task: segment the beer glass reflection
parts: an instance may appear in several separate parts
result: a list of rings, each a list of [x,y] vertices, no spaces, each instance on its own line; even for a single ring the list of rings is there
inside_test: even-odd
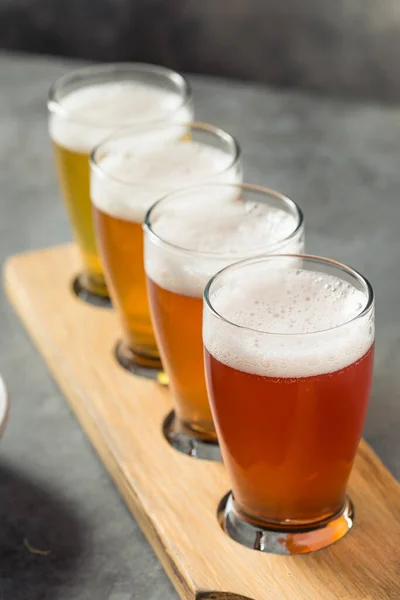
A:
[[[295,252],[303,251],[303,221],[301,212],[294,202],[269,189],[250,185],[207,185],[176,192],[167,196],[150,209],[145,219],[145,264],[151,313],[157,341],[163,364],[169,379],[175,407],[175,417],[167,420],[164,431],[171,444],[180,451],[201,458],[215,459],[220,456],[205,385],[202,334],[203,291],[209,278],[221,268],[241,258],[282,249]]]
[[[60,184],[83,265],[83,274],[74,282],[74,289],[81,298],[99,305],[108,305],[108,294],[94,234],[89,189],[89,155],[93,148],[119,126],[169,120],[190,121],[194,117],[190,89],[185,79],[173,71],[151,65],[126,63],[119,65],[103,65],[84,68],[60,78],[50,90],[48,103],[49,115],[49,131],[53,144]]]
[[[346,487],[362,432],[370,390],[373,366],[374,316],[373,292],[368,282],[355,271],[334,261],[315,257],[274,256],[241,262],[222,271],[211,280],[205,291],[204,318],[204,342],[207,386],[225,465],[231,481],[233,494],[228,500],[222,518],[225,530],[237,541],[260,550],[284,553],[302,553],[321,548],[341,538],[352,526],[352,506],[346,495]]]

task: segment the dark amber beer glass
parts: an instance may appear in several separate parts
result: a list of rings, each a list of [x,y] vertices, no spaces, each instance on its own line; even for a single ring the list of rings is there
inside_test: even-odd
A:
[[[112,300],[121,320],[123,336],[122,343],[118,344],[117,355],[120,363],[130,371],[151,377],[156,375],[161,367],[159,353],[154,336],[149,311],[143,257],[143,219],[150,206],[169,192],[209,180],[235,182],[241,179],[241,159],[238,144],[231,135],[209,124],[165,123],[146,127],[127,128],[117,132],[96,148],[91,157],[91,193],[97,242]]]
[[[158,202],[147,214],[145,222],[145,264],[152,321],[164,368],[168,375],[175,405],[175,418],[165,430],[168,439],[177,449],[200,458],[214,458],[220,452],[216,445],[216,435],[207,395],[204,372],[202,333],[202,298],[205,286],[210,277],[221,268],[241,258],[267,252],[288,251],[303,251],[303,221],[301,212],[294,202],[269,189],[250,185],[206,185],[173,193]]]
[[[49,132],[53,145],[60,184],[78,247],[82,258],[83,272],[73,286],[80,297],[96,304],[107,304],[108,294],[94,233],[90,197],[90,179],[89,156],[94,147],[120,126],[175,121],[191,121],[193,117],[192,95],[187,81],[177,73],[168,69],[148,64],[125,63],[90,66],[67,74],[59,79],[52,87],[49,94]]]
[[[222,271],[211,280],[205,291],[204,338],[207,386],[224,461],[231,480],[233,493],[225,506],[224,527],[235,540],[261,550],[285,553],[300,553],[324,547],[343,536],[352,525],[352,508],[345,492],[365,420],[373,370],[374,310],[373,293],[370,284],[355,271],[332,260],[306,256],[274,256],[238,263]]]

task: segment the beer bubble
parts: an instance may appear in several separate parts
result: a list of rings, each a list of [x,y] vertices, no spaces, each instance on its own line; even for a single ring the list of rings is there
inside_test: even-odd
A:
[[[157,284],[170,291],[190,296],[201,297],[207,282],[217,271],[240,259],[257,255],[268,250],[271,245],[287,238],[297,228],[297,218],[283,208],[263,202],[253,203],[251,211],[247,211],[245,201],[238,201],[239,189],[229,186],[225,187],[209,185],[206,191],[202,187],[181,192],[159,205],[160,209],[152,223],[152,230],[164,241],[193,252],[193,256],[181,255],[146,241],[145,264],[146,273]],[[260,293],[253,298],[247,297],[246,308],[242,316],[236,318],[250,328],[263,326],[259,311],[268,305]],[[187,261],[194,264],[198,276],[196,282],[183,267]],[[174,276],[167,279],[162,277],[160,263],[165,263],[167,271],[174,272]],[[198,168],[199,162],[195,157],[197,150],[192,148],[193,172]],[[241,285],[235,284],[233,293],[241,295]],[[184,162],[187,151],[182,148],[179,154]],[[210,148],[209,160],[218,151],[214,148]],[[182,142],[180,147],[189,147],[192,143]],[[164,165],[168,164],[168,155],[163,161]],[[259,277],[255,283],[262,287]],[[279,313],[276,318],[283,319]],[[201,253],[209,254],[202,257]]]
[[[258,331],[266,332],[264,336],[249,329],[244,331],[239,339],[235,336],[226,338],[224,328],[220,327],[218,320],[213,320],[211,327],[205,327],[204,342],[210,353],[223,362],[223,355],[227,342],[234,347],[230,361],[225,361],[228,366],[251,373],[273,377],[306,377],[335,372],[359,360],[369,349],[373,342],[374,331],[369,315],[353,320],[365,308],[366,294],[356,288],[350,283],[327,274],[316,276],[308,270],[282,270],[268,273],[268,277],[261,281],[260,266],[247,274],[243,271],[240,290],[234,292],[229,280],[221,287],[212,303],[219,314],[229,321],[246,328],[256,322]],[[240,306],[240,320],[235,320],[238,311],[233,308]],[[245,350],[243,339],[249,342]],[[251,319],[246,311],[252,312]]]
[[[195,141],[184,141],[182,138],[186,131],[184,127],[171,124],[164,127],[159,131],[155,129],[125,138],[117,138],[111,142],[111,153],[99,161],[100,173],[96,171],[92,172],[91,189],[92,202],[99,210],[116,218],[142,223],[146,212],[150,206],[169,192],[194,185],[224,172],[228,183],[236,183],[238,175],[235,170],[225,172],[232,160],[230,155],[217,148]],[[190,242],[196,243],[196,231],[202,231],[202,241],[207,249],[210,245],[209,215],[213,200],[209,198],[207,211],[194,210],[199,221],[197,230],[193,223],[186,228],[180,227],[183,221],[179,219],[179,230],[177,226],[179,212],[183,209],[180,204],[170,209],[167,229],[163,224],[164,215],[158,215],[153,225],[155,230],[159,230],[162,238],[178,246],[190,248]],[[130,155],[125,154],[128,145],[133,146],[138,150]],[[222,193],[221,203],[225,203],[228,192]]]
[[[50,136],[55,143],[74,152],[89,154],[94,147],[107,137],[120,126],[134,125],[152,121],[156,119],[162,121],[170,119],[179,122],[191,121],[193,116],[191,107],[182,107],[182,97],[178,92],[159,88],[146,83],[132,80],[133,81],[110,81],[99,84],[91,84],[72,91],[59,100],[63,112],[55,112],[50,115],[49,126]]]

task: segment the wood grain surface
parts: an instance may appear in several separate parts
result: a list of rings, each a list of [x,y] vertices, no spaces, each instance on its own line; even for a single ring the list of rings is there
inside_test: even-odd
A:
[[[11,301],[91,441],[114,480],[131,511],[143,530],[181,598],[203,600],[389,600],[400,598],[400,487],[366,443],[361,442],[348,490],[355,506],[355,526],[347,536],[328,549],[302,556],[274,556],[246,549],[228,538],[217,523],[216,513],[218,503],[230,488],[223,465],[194,459],[180,454],[168,445],[161,432],[162,422],[172,405],[169,391],[155,382],[134,377],[116,364],[112,351],[119,332],[117,320],[113,311],[92,307],[75,298],[71,291],[71,280],[80,267],[74,246],[63,246],[11,257],[4,266],[5,288]]]

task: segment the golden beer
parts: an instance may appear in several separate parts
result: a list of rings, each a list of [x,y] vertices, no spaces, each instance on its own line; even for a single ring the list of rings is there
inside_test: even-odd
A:
[[[86,285],[92,292],[101,296],[108,296],[100,260],[95,239],[92,217],[91,204],[87,201],[90,197],[89,184],[88,154],[79,153],[53,143],[57,168],[62,191],[65,201],[76,241],[80,250],[83,264],[83,268],[86,275]]]
[[[83,273],[79,280],[83,297],[94,300],[97,296],[107,298],[108,293],[95,237],[90,198],[90,180],[89,157],[93,148],[120,126],[173,120],[190,121],[193,117],[193,113],[190,89],[184,78],[170,70],[150,65],[125,64],[121,65],[107,65],[85,68],[67,75],[57,81],[50,91],[49,104],[49,130],[53,145],[62,194],[64,198],[76,241],[82,257]]]
[[[166,124],[150,128],[135,128],[115,135],[97,148],[92,155],[92,186],[91,191],[97,239],[112,300],[119,314],[123,333],[123,343],[119,346],[118,355],[121,363],[128,368],[131,361],[133,371],[137,365],[158,369],[161,365],[152,327],[147,296],[143,256],[143,219],[149,207],[169,191],[214,178],[236,181],[241,177],[239,150],[235,141],[230,135],[207,124]]]
[[[303,229],[301,212],[293,202],[277,193],[262,187],[241,185],[208,185],[173,193],[158,202],[147,214],[145,224],[145,264],[151,313],[163,365],[169,379],[175,405],[176,418],[170,437],[171,443],[184,452],[186,445],[181,441],[192,435],[192,446],[197,443],[196,456],[202,456],[202,443],[211,443],[217,440],[207,394],[204,372],[202,332],[203,291],[209,278],[223,267],[244,257],[281,249],[299,252],[303,247]]]
[[[143,266],[143,239],[142,224],[118,218],[103,212],[94,207],[94,215],[95,225],[100,243],[101,254],[103,258],[105,271],[108,275],[108,281],[111,297],[120,316],[127,353],[131,348],[137,363],[145,367],[161,368],[158,350],[156,345],[150,320],[145,278]]]

